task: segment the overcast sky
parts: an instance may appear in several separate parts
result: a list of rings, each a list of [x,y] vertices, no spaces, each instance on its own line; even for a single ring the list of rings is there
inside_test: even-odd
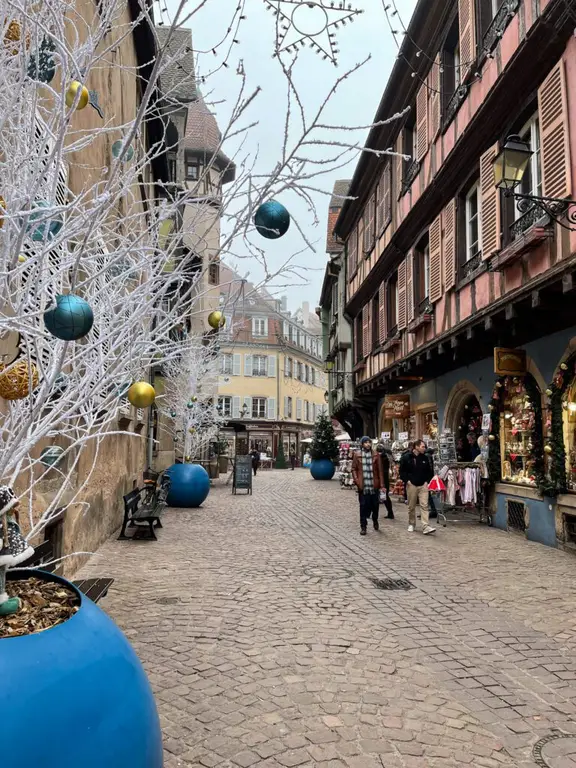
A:
[[[309,115],[321,103],[336,79],[369,55],[372,59],[348,79],[333,99],[327,114],[334,125],[368,125],[372,120],[398,51],[385,17],[381,0],[352,0],[352,5],[365,11],[354,23],[338,28],[339,64],[336,68],[309,49],[301,49],[295,75],[299,95]],[[226,125],[238,92],[239,78],[235,71],[238,60],[243,59],[249,91],[260,85],[262,91],[247,116],[246,122],[258,121],[244,142],[243,154],[257,155],[256,172],[269,173],[277,161],[282,142],[286,87],[284,76],[277,62],[272,59],[275,42],[275,23],[273,15],[266,10],[264,0],[246,0],[246,12],[229,65],[210,77],[203,89],[221,127]],[[288,288],[278,288],[275,293],[288,295],[289,309],[295,309],[304,299],[317,306],[326,261],[325,246],[329,197],[317,192],[314,196],[319,222],[315,225],[313,215],[302,201],[289,194],[282,200],[316,249],[299,255],[294,262],[306,266],[304,283],[290,276]],[[208,0],[204,9],[198,12],[191,23],[194,45],[197,55],[197,72],[205,74],[224,58],[224,48],[218,49],[218,54],[208,53],[225,35],[232,14],[224,9],[236,7],[236,0]],[[270,266],[276,268],[304,245],[294,226],[284,237],[276,241],[262,240]],[[319,178],[314,185],[329,193],[336,179],[351,178],[357,161],[357,154],[344,169],[334,171]],[[302,28],[313,29],[319,17],[318,10],[301,8],[297,19]],[[408,25],[416,0],[395,0],[403,24]],[[263,272],[258,263],[237,262],[243,275],[249,271],[251,280],[261,279]],[[351,140],[350,132],[330,133],[322,137],[326,140]],[[223,147],[229,156],[235,156],[237,148],[233,141]],[[325,149],[312,147],[309,155],[321,157]],[[355,137],[363,143],[366,135],[365,131]],[[189,11],[200,3],[194,0],[188,5]],[[174,0],[170,0],[167,8],[175,8]]]

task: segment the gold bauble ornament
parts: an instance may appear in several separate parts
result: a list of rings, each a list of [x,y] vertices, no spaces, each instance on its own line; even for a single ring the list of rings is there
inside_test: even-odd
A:
[[[222,328],[226,325],[226,320],[224,315],[220,310],[215,310],[210,313],[208,317],[208,323],[212,329],[217,329]]]
[[[25,263],[27,260],[26,256],[24,254],[20,254],[18,257],[18,262],[21,263]]]
[[[194,403],[196,403],[198,399],[197,396],[193,395],[191,398],[191,402]]]
[[[502,382],[498,381],[496,383],[496,387],[501,388],[502,386]]]
[[[566,371],[568,370],[568,365],[566,363],[562,363],[560,366],[561,370]]]
[[[550,397],[553,393],[553,391],[549,388],[545,390],[545,394]]]
[[[39,380],[38,370],[32,363],[29,367],[27,360],[23,360],[11,366],[0,366],[0,397],[9,400],[17,400],[22,399],[28,396],[31,389],[33,390],[38,386]],[[6,369],[5,373],[1,372]]]
[[[194,434],[196,430],[195,429],[194,427],[190,427],[189,429],[189,433],[192,434]]]
[[[191,457],[192,456],[188,455],[184,457],[185,462],[188,463],[191,461]]]
[[[79,90],[80,94],[76,109],[81,110],[87,106],[89,102],[89,91],[83,84],[75,80],[70,83],[67,89],[65,99],[67,107],[72,108]]]
[[[6,202],[4,198],[0,196],[0,230],[3,226],[4,222],[4,217],[3,215],[6,211]]]
[[[495,435],[491,434],[488,437],[488,438],[490,441],[494,441],[495,439]]]
[[[549,445],[545,445],[544,448],[544,452],[549,455],[550,454],[552,453],[552,447]]]
[[[493,411],[494,410],[494,406],[491,404],[488,405],[488,410],[491,411]]]
[[[18,51],[18,43],[20,43],[22,37],[21,24],[17,21],[13,20],[8,24],[4,38],[4,42],[7,48],[9,48],[12,55],[17,55]],[[27,33],[26,40],[26,48],[29,48],[30,42],[30,35]],[[13,44],[17,44],[11,48],[9,47]]]
[[[145,408],[150,406],[154,403],[156,394],[155,389],[148,383],[143,381],[139,381],[132,384],[128,390],[127,395],[130,403],[137,408]]]

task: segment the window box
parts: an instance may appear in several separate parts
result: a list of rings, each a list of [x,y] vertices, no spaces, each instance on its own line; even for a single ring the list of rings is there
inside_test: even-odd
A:
[[[418,307],[416,317],[408,326],[408,332],[413,333],[432,323],[434,318],[434,309],[427,298],[422,301]]]
[[[530,252],[547,239],[553,238],[553,231],[552,227],[541,224],[536,224],[528,229],[524,234],[518,237],[507,247],[491,260],[491,270],[499,270],[512,264],[526,254]]]
[[[387,338],[382,347],[382,352],[387,352],[392,350],[401,344],[401,334],[395,326],[389,333]]]
[[[420,170],[421,165],[419,161],[413,160],[408,166],[405,171],[402,186],[401,194],[403,195],[409,190],[411,186],[418,174]]]

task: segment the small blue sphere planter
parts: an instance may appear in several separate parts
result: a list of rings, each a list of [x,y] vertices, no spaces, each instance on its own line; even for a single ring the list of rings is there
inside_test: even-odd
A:
[[[312,460],[310,470],[312,477],[316,480],[331,480],[335,473],[335,465],[330,459],[318,459],[316,460]]]
[[[43,571],[33,571],[36,577],[61,583],[76,593],[81,601],[79,611],[67,621],[43,632],[22,637],[0,639],[0,702],[4,737],[1,751],[2,765],[8,768],[151,768],[162,768],[163,763],[161,731],[154,698],[142,665],[124,635],[105,613],[63,578]],[[7,573],[10,581],[31,571],[18,570]]]
[[[202,466],[195,464],[175,464],[166,470],[171,482],[167,502],[169,506],[183,508],[195,508],[200,506],[208,496],[210,488],[210,481],[208,473]]]

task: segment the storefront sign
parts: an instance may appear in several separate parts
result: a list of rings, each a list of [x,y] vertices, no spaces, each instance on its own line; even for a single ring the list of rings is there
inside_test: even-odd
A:
[[[494,348],[494,373],[500,376],[511,375],[522,375],[526,373],[526,351],[518,349]]]
[[[482,424],[481,429],[482,427],[482,431],[487,432],[490,430],[491,421],[491,417],[489,413],[487,414],[483,414]]]
[[[391,433],[389,432],[382,432],[381,435],[381,440],[383,441],[390,440],[391,437]]]
[[[398,438],[399,442],[407,442],[409,437],[409,433],[407,432],[401,432],[403,433],[399,433]]]
[[[396,395],[386,395],[384,401],[384,418],[389,419],[395,419],[408,418],[410,415],[410,394],[398,394]]]

